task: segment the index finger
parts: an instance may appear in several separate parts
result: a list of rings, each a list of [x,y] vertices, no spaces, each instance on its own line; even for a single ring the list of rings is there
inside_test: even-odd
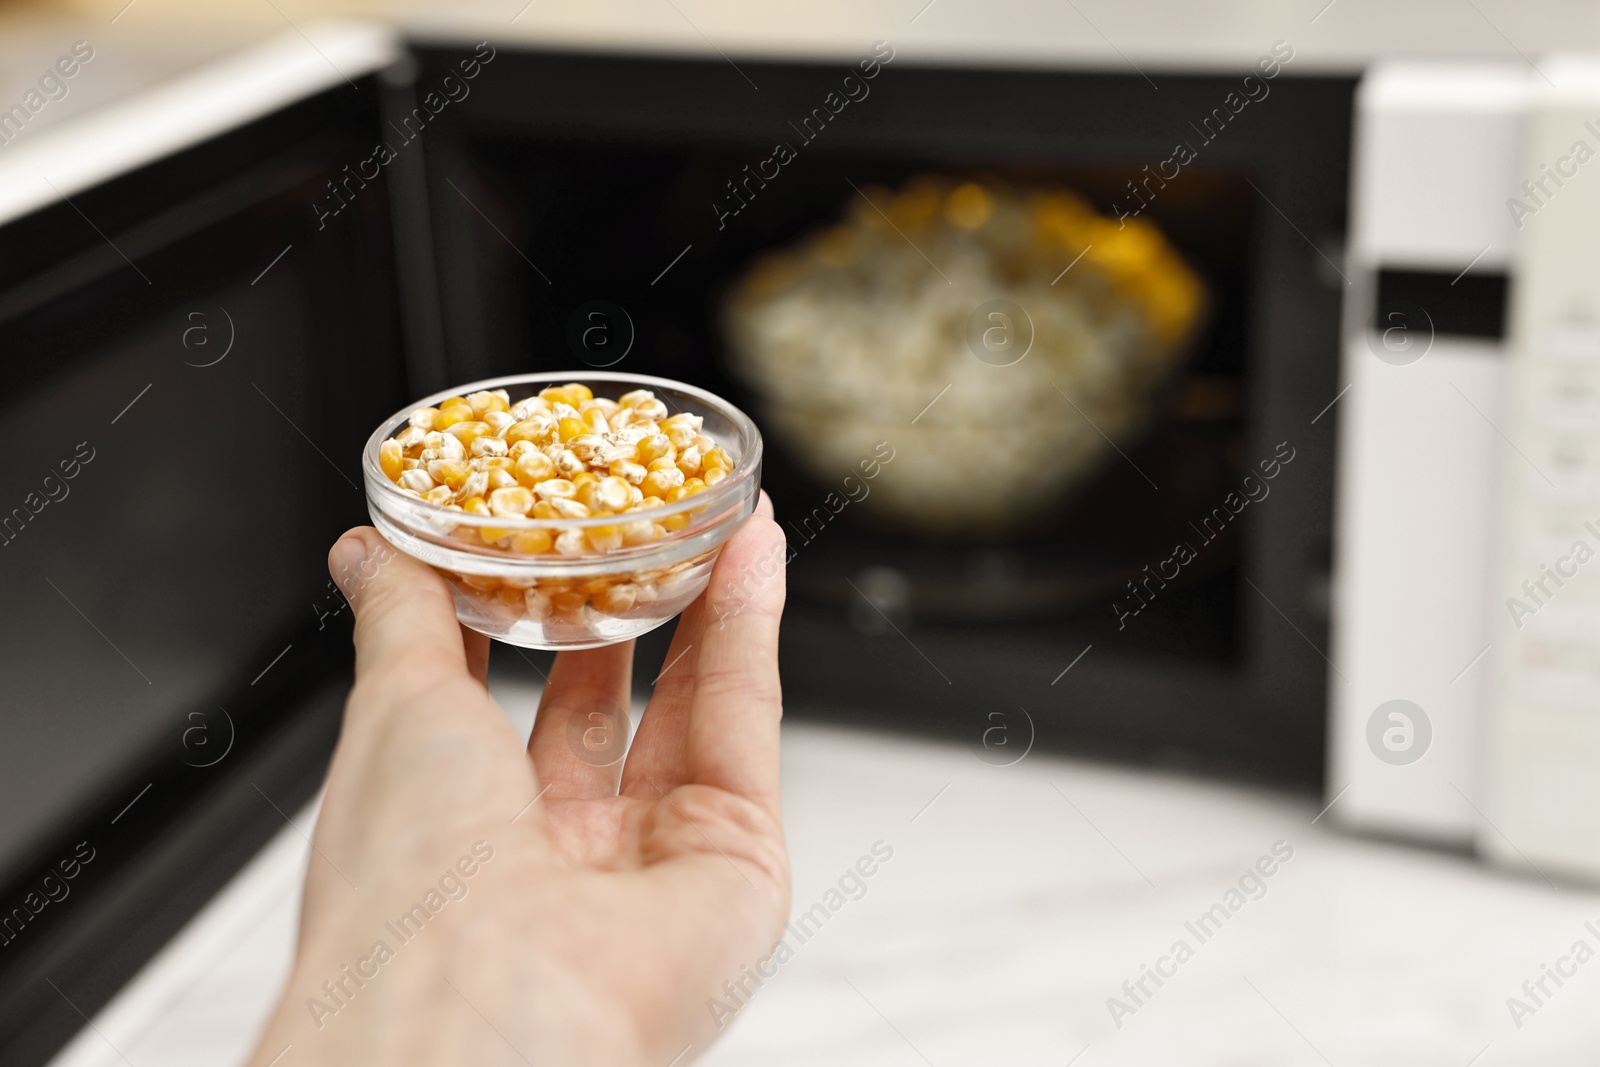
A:
[[[754,516],[722,550],[706,593],[704,620],[689,720],[686,754],[690,780],[746,797],[775,815],[779,812],[779,741],[782,710],[778,662],[779,624],[785,598],[786,541],[781,528],[772,520],[770,503],[764,499]]]

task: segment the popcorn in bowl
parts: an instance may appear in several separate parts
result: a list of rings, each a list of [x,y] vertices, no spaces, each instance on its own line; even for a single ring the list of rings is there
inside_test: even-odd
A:
[[[722,314],[735,368],[760,396],[766,424],[813,475],[826,480],[884,439],[894,444],[901,459],[881,477],[864,506],[921,529],[1001,531],[1054,504],[1099,467],[1117,442],[1127,443],[1151,420],[1159,390],[1179,366],[1203,312],[1203,285],[1152,222],[1099,217],[1078,195],[1062,189],[1024,190],[923,176],[892,192],[871,186],[852,202],[846,220],[761,257],[731,289]]]

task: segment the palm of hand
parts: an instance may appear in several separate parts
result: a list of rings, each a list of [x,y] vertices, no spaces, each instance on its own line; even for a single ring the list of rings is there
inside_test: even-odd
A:
[[[775,665],[781,580],[730,615],[698,601],[685,613],[625,760],[619,758],[630,688],[631,643],[557,657],[526,751],[483,685],[487,641],[457,630],[447,590],[431,572],[399,556],[357,601],[359,668],[314,841],[316,856],[308,871],[299,961],[278,1013],[253,1062],[267,1063],[308,1014],[295,995],[340,972],[378,917],[399,914],[477,841],[494,854],[440,914],[448,919],[385,967],[405,978],[372,982],[339,1011],[340,1037],[326,1024],[299,1046],[339,1063],[585,1062],[664,1064],[716,1035],[707,1000],[770,947],[787,915],[788,872],[778,807],[776,756],[780,704]],[[723,549],[709,597],[783,536],[760,514]],[[407,1005],[424,1034],[388,1026],[396,1004]],[[406,632],[385,632],[384,622],[402,617]]]

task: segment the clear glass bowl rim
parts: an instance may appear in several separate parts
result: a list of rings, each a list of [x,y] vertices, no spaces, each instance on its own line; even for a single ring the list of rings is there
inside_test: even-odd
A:
[[[544,529],[556,534],[565,530],[614,525],[646,519],[652,521],[701,508],[717,516],[727,505],[735,505],[748,490],[747,483],[760,470],[763,447],[762,436],[752,420],[742,410],[710,392],[688,384],[664,378],[623,372],[590,370],[569,370],[526,373],[482,380],[453,387],[411,403],[380,422],[364,448],[362,467],[368,491],[385,494],[397,505],[422,523],[446,513],[456,525],[517,531]],[[525,386],[535,383],[560,385],[569,382],[610,382],[687,394],[734,424],[741,440],[741,453],[732,472],[718,484],[675,502],[641,512],[570,519],[566,518],[545,519],[513,516],[482,516],[448,510],[405,493],[383,473],[379,461],[379,448],[418,408],[433,407],[443,399],[479,391]],[[671,542],[677,534],[695,530],[696,523],[663,539]],[[483,555],[504,555],[498,549]]]

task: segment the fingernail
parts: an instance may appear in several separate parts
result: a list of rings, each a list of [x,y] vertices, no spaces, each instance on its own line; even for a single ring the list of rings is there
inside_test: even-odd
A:
[[[356,536],[345,536],[334,545],[329,554],[330,574],[348,600],[352,598],[358,583],[358,570],[367,560],[367,548],[363,539]]]

